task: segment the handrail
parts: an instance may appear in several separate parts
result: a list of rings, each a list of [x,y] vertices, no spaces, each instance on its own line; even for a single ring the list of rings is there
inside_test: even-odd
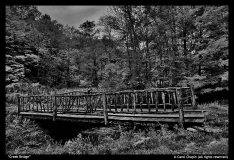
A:
[[[171,106],[170,110],[174,111],[174,107],[177,106],[179,110],[180,120],[182,126],[184,121],[183,106],[188,105],[194,106],[195,100],[193,91],[193,87],[170,87],[166,88],[154,88],[146,90],[139,90],[112,92],[113,93],[101,91],[101,92],[93,91],[95,92],[81,92],[86,94],[74,95],[63,95],[59,94],[51,95],[32,95],[22,96],[18,95],[18,114],[20,114],[20,111],[52,112],[53,114],[53,120],[55,120],[57,112],[70,113],[72,108],[77,109],[76,113],[80,113],[79,109],[83,108],[83,111],[88,112],[91,108],[90,112],[96,111],[96,108],[99,107],[105,110],[106,117],[108,117],[108,113],[107,110],[117,112],[121,109],[122,113],[124,108],[127,112],[131,112],[136,113],[140,108],[140,112],[143,113],[143,108],[149,112],[158,112],[159,106],[163,106],[164,113],[167,109],[167,105]],[[191,104],[183,104],[182,89],[190,89],[191,93]],[[106,124],[108,118],[104,118],[106,119]],[[72,93],[77,91],[73,91]]]

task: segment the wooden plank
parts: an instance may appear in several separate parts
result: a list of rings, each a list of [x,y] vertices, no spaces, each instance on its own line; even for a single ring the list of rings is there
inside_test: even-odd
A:
[[[178,119],[179,118],[179,114],[146,114],[148,113],[144,114],[132,114],[116,113],[118,114],[114,113],[108,113],[108,116],[112,116],[125,117],[144,117],[159,118],[174,118]],[[183,117],[188,118],[204,118],[204,114],[197,115],[195,114],[188,114]]]
[[[119,114],[121,113],[116,114],[112,113],[108,113],[108,119],[109,121],[109,117],[114,116],[118,118],[121,117],[126,117],[145,118],[172,118],[172,119],[174,118],[178,120],[179,116],[178,114],[168,115],[162,115],[142,114]],[[19,114],[24,115],[41,116],[49,116],[53,117],[53,114],[49,113],[45,113],[31,112],[22,112]],[[192,115],[188,114],[190,115],[185,115],[185,118],[188,119],[203,119],[204,117],[204,115]],[[71,117],[75,118],[83,115],[66,114],[61,114],[57,113],[56,118],[59,117]],[[84,115],[86,118],[90,116],[90,117],[94,116],[98,116],[99,115],[90,114],[88,115]],[[103,116],[101,115],[100,116],[103,120]]]
[[[128,117],[121,117],[109,116],[109,120],[124,121],[140,122],[145,122],[143,123],[150,122],[158,122],[156,121],[161,122],[179,122],[175,119],[171,119],[157,118],[144,118]],[[203,123],[204,121],[205,120],[199,119],[193,119],[187,120],[186,118],[185,122],[192,122]]]
[[[130,117],[122,117],[112,116],[108,116],[108,120],[123,121],[141,122],[145,123],[148,122],[178,122],[178,120],[177,119],[165,118],[148,118]],[[57,114],[56,120],[66,120],[71,119],[75,121],[80,119],[85,120],[83,119],[94,120],[102,120],[103,118],[103,116],[87,115],[73,115],[61,114]],[[44,119],[43,117],[48,117],[48,118],[52,117],[52,115],[48,113],[43,113],[43,116],[42,114],[37,116],[30,114],[29,114],[26,112],[21,112],[21,115],[33,118]],[[204,123],[204,119],[185,119],[185,122],[200,123]],[[34,114],[36,114],[35,112]]]

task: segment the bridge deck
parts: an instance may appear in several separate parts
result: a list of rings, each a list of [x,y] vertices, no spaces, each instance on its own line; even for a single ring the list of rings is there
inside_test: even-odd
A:
[[[117,112],[111,111],[113,112],[108,112],[108,120],[111,121],[116,121],[137,122],[178,122],[179,118],[178,109],[175,109],[175,112],[169,111],[164,112],[163,109],[159,109],[157,113],[153,112],[147,113],[147,109],[145,109],[145,112],[139,112],[140,110],[136,113],[135,114],[127,111],[128,110],[124,109],[123,112]],[[94,113],[86,113],[85,110],[78,112],[71,112],[67,113],[57,112],[56,120],[69,121],[90,120],[98,120],[103,121],[103,110],[101,109],[96,109],[98,110]],[[204,110],[193,110],[189,109],[191,110],[184,110],[184,122],[203,123],[204,121]],[[30,112],[20,112],[20,115],[26,117],[38,119],[52,119],[53,117],[53,113],[43,113],[28,111]]]

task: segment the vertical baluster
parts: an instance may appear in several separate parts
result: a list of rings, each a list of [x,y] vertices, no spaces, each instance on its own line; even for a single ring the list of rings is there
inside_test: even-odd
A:
[[[147,94],[148,106],[148,112],[151,112],[150,99],[150,92],[146,92]]]
[[[136,94],[137,93],[133,92],[133,101],[134,113],[136,113]]]
[[[125,93],[123,93],[123,100],[124,100],[123,104],[125,105],[126,101],[125,97]]]
[[[130,93],[127,93],[128,97],[127,106],[127,110],[129,113],[129,109],[130,99]]]
[[[35,97],[36,101],[35,99],[36,105],[36,110],[38,113],[38,96]]]
[[[117,94],[115,92],[114,96],[115,98],[114,102],[115,100],[115,112],[117,112]]]
[[[182,94],[181,89],[176,89],[176,93],[178,101],[179,115],[179,122],[181,127],[183,128],[184,120],[183,103],[182,105],[181,96]]]
[[[143,112],[142,108],[143,98],[143,92],[140,92],[140,99],[141,97],[140,104],[140,108],[141,112]]]
[[[135,95],[136,99],[135,98],[136,102],[136,106],[139,102],[138,101],[138,93],[139,92],[135,91]]]
[[[53,121],[57,120],[56,119],[57,113],[57,96],[55,96],[55,103],[53,109]]]
[[[170,91],[167,91],[168,97],[169,98],[168,102],[170,106],[170,102],[172,101],[170,101],[171,97],[170,95]]]
[[[110,93],[107,97],[107,104],[108,102],[107,107],[109,107],[109,111],[111,112],[111,95]]]
[[[30,111],[31,107],[30,103],[31,99],[31,95],[30,98],[29,96],[27,100],[28,104],[28,111]]]
[[[18,113],[17,111],[19,117],[20,114],[20,105],[21,107],[20,102],[20,97],[18,93],[17,97],[18,105]]]
[[[153,96],[153,92],[152,90],[150,94],[151,96],[151,104],[154,104]]]
[[[166,110],[165,97],[165,94],[163,90],[162,92],[162,97],[164,109],[164,113]]]
[[[192,104],[193,109],[196,105],[195,96],[194,92],[194,88],[193,85],[190,85],[191,96]]]
[[[177,97],[176,94],[176,90],[174,90],[173,95],[174,105],[177,105],[178,106],[177,98],[175,97]]]
[[[21,108],[23,112],[24,110],[24,97],[22,97],[22,108]]]
[[[124,94],[120,93],[120,100],[121,108],[121,112],[123,112],[123,98]]]
[[[76,104],[77,108],[77,112],[79,112],[79,104],[80,106],[79,96],[76,97],[77,101],[77,106]]]
[[[43,104],[43,109],[45,113],[46,111],[45,104],[46,100],[45,102],[46,97],[47,96],[44,96],[45,98],[43,98],[44,103]]]
[[[41,97],[41,96],[37,97],[39,98],[40,109],[42,113],[42,106],[41,102],[42,104]]]
[[[103,107],[104,121],[105,125],[109,124],[108,123],[108,114],[106,100],[106,95],[104,92],[102,96]]]
[[[156,114],[158,112],[158,108],[159,98],[158,91],[156,91],[155,96],[155,102]]]
[[[32,104],[32,108],[31,109],[33,112],[34,108],[34,96],[32,96],[31,99],[30,103]]]
[[[53,112],[53,96],[51,94],[50,98],[51,96],[51,103],[50,108],[50,112]]]
[[[175,98],[174,100],[173,96],[174,98],[173,94],[174,96],[174,91],[172,91],[171,94],[172,94],[171,99],[172,97],[172,102],[171,107],[172,105],[172,111],[174,111]]]

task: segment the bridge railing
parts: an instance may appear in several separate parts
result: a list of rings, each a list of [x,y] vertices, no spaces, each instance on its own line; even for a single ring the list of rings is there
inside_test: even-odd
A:
[[[185,106],[195,106],[195,100],[194,96],[191,91],[189,96],[187,92],[193,90],[189,87],[171,87],[169,88],[162,88],[142,90],[124,91],[117,92],[113,93],[106,93],[106,102],[108,111],[113,112],[128,112],[132,113],[137,111],[144,112],[158,112],[158,108],[163,108],[163,112],[169,109],[171,109],[173,112],[175,107],[178,107],[178,97],[175,90],[181,90],[181,103]],[[94,112],[97,108],[102,109],[101,95],[106,92],[77,92],[73,91],[68,93],[62,94],[57,94],[53,96],[43,95],[45,96],[40,95],[26,96],[20,96],[18,101],[21,111],[49,112],[53,112],[53,108],[56,104],[58,111],[64,113],[73,112],[79,112],[80,108],[88,112]]]
[[[136,114],[137,113],[141,114],[146,113],[154,113],[170,111],[174,112],[176,108],[181,116],[179,117],[183,117],[183,106],[195,106],[195,100],[193,91],[193,87],[172,87],[168,88],[156,88],[143,90],[123,91],[116,92],[112,93],[111,92],[107,92],[87,91],[89,92],[75,91],[71,92],[62,94],[58,94],[50,96],[46,95],[30,96],[18,96],[18,112],[26,112],[31,111],[36,112],[53,113],[55,118],[57,113],[64,114],[62,113],[87,114],[93,114],[98,112],[102,112],[106,114],[109,112],[113,112],[132,113]]]

